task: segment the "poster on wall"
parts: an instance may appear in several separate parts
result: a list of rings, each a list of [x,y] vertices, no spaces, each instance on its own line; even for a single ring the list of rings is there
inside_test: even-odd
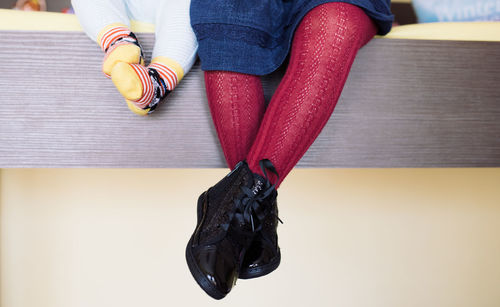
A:
[[[411,0],[419,22],[439,22],[462,21],[500,21],[500,0]]]

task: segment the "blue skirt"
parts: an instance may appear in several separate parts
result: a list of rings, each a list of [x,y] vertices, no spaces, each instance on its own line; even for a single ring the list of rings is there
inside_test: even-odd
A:
[[[352,4],[362,8],[369,17],[377,24],[380,36],[386,34],[391,28],[393,17],[390,11],[390,0],[192,0],[190,12],[192,26],[199,43],[198,52],[203,70],[224,70],[256,75],[263,75],[271,73],[283,63],[289,52],[294,32],[301,20],[310,10],[319,5],[329,2],[343,2]]]

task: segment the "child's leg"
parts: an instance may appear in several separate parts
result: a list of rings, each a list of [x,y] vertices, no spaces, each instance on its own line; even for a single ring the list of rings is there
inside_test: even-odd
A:
[[[116,63],[121,61],[129,63],[141,63],[141,49],[134,34],[129,29],[129,19],[127,15],[125,6],[122,0],[72,0],[73,7],[81,25],[88,36],[99,44],[106,55],[104,59],[102,68],[104,73],[109,77],[112,69]]]
[[[116,66],[117,78],[124,79],[129,74],[135,74],[146,78],[139,77],[140,83],[129,83],[130,87],[125,90],[121,91],[124,96],[133,103],[128,105],[133,109],[134,104],[136,106],[135,111],[139,112],[148,112],[155,108],[158,102],[174,89],[179,82],[191,68],[196,58],[197,42],[190,25],[189,14],[189,0],[178,0],[176,1],[161,1],[153,2],[156,6],[155,38],[156,39],[151,62],[146,71],[139,73],[124,65]],[[153,96],[148,95],[148,88],[151,87],[151,78],[147,78],[147,76],[157,73],[159,77],[158,83],[162,86],[162,94]],[[137,110],[137,108],[141,109],[144,111]],[[136,66],[134,70],[138,69]]]
[[[274,95],[268,107],[256,138],[248,156],[248,163],[253,172],[260,173],[259,161],[263,159],[269,159],[275,166],[280,176],[280,183],[301,158],[316,138],[330,117],[339,97],[358,49],[368,42],[375,34],[377,30],[375,25],[362,9],[346,3],[328,3],[319,6],[309,12],[301,22],[295,33],[291,51],[290,62],[286,73]]]
[[[213,121],[225,156],[229,168],[233,169],[239,161],[245,160],[251,146],[254,141],[265,110],[265,104],[263,90],[260,77],[233,72],[221,71],[207,71],[205,74],[205,82],[207,97]]]
[[[152,55],[152,64],[157,64],[149,66],[159,68],[164,67],[171,71],[174,75],[171,76],[164,74],[165,79],[169,79],[167,83],[168,90],[172,91],[178,83],[191,68],[195,62],[198,45],[195,35],[191,27],[189,14],[190,4],[190,0],[178,0],[174,1],[160,1],[161,5],[158,9],[155,23],[156,29],[155,38],[156,40]]]

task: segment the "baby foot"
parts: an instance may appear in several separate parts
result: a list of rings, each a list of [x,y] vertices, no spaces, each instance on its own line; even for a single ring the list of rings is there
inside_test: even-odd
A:
[[[169,87],[156,68],[148,67],[138,64],[132,64],[123,62],[116,63],[111,72],[111,78],[117,89],[125,98],[130,109],[135,113],[141,115],[147,115],[155,110],[159,102],[167,96],[170,92]]]
[[[131,32],[128,28],[119,26],[115,27],[112,27],[106,31],[104,33],[100,38],[100,42],[101,48],[105,51],[105,55],[102,66],[103,73],[108,77],[110,77],[113,67],[119,62],[123,62],[135,64],[144,64],[142,49],[134,33]]]

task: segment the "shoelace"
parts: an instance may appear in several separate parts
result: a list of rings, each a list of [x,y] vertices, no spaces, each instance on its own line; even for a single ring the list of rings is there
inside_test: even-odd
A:
[[[264,175],[264,182],[258,180],[256,184],[251,188],[243,186],[241,189],[243,193],[243,197],[235,200],[235,209],[229,216],[229,222],[221,225],[226,232],[234,218],[241,224],[244,225],[250,224],[252,228],[252,233],[261,230],[263,221],[268,214],[274,214],[282,224],[282,220],[278,218],[274,212],[270,212],[269,208],[262,208],[261,203],[275,191],[276,184],[271,185],[267,171],[268,170],[275,174],[278,182],[279,176],[273,164],[269,160],[265,159],[259,162],[260,167]],[[256,217],[258,223],[257,228],[254,217]]]

